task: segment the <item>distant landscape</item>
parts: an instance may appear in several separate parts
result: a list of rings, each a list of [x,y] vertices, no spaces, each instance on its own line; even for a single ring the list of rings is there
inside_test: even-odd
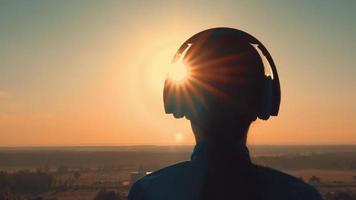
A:
[[[132,183],[146,174],[168,165],[189,159],[193,146],[114,146],[106,147],[95,146],[91,147],[24,147],[18,148],[0,147],[0,199],[10,198],[15,199],[105,199],[126,199],[128,191]],[[354,199],[356,192],[356,146],[348,145],[338,146],[253,146],[249,148],[253,161],[258,164],[275,168],[291,174],[315,186],[321,192],[325,199],[346,199],[343,197]]]

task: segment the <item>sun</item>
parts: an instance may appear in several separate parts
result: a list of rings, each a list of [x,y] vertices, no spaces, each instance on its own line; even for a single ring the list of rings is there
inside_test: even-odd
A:
[[[179,61],[177,62],[172,64],[170,69],[168,73],[168,77],[173,80],[177,82],[182,82],[187,79],[187,78],[189,75],[189,71],[187,67],[183,62]]]
[[[181,143],[183,140],[183,134],[182,133],[178,133],[175,135],[175,139],[176,143]]]

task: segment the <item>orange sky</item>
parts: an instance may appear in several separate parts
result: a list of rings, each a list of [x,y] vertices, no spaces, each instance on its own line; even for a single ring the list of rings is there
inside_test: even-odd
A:
[[[173,116],[164,114],[162,95],[163,84],[171,58],[181,43],[197,32],[211,27],[226,26],[242,29],[256,36],[267,46],[277,65],[282,83],[282,103],[279,116],[266,121],[257,121],[251,126],[249,144],[356,144],[355,105],[355,47],[354,40],[355,28],[348,25],[356,17],[353,11],[355,4],[345,5],[328,4],[321,1],[312,3],[300,2],[292,5],[278,1],[269,4],[257,3],[252,1],[209,3],[196,2],[187,5],[179,1],[142,3],[134,2],[124,4],[117,1],[91,2],[86,5],[76,2],[62,2],[29,3],[25,1],[3,3],[0,7],[0,26],[3,30],[0,39],[0,146],[110,145],[151,144],[193,144],[194,142],[188,121],[184,119],[176,120]]]

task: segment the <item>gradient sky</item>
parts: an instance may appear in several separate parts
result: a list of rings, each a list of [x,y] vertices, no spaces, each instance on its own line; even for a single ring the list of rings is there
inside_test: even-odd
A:
[[[170,115],[165,115],[162,100],[162,88],[168,65],[178,46],[192,35],[204,29],[221,26],[237,28],[248,32],[260,39],[270,51],[279,71],[282,87],[282,100],[280,116],[267,121],[255,121],[249,134],[249,144],[356,144],[355,102],[356,96],[356,22],[356,1],[350,0],[334,1],[330,0],[270,1],[139,1],[104,1],[74,0],[53,1],[1,0],[0,5],[0,146],[67,145],[187,144],[193,144],[194,140],[187,119],[176,120]]]

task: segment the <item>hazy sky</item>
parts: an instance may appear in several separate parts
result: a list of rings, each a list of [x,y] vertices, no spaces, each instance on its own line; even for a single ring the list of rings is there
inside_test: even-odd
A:
[[[162,88],[167,69],[172,57],[179,45],[192,35],[207,28],[225,26],[245,30],[260,39],[268,48],[277,65],[282,85],[282,100],[280,116],[267,121],[258,121],[253,124],[248,141],[253,144],[356,144],[356,105],[356,65],[356,1],[351,0],[259,1],[136,1],[110,1],[68,0],[56,1],[0,0],[0,146],[63,145],[167,144],[194,144],[188,120],[176,120],[170,115],[165,115],[162,100]]]

